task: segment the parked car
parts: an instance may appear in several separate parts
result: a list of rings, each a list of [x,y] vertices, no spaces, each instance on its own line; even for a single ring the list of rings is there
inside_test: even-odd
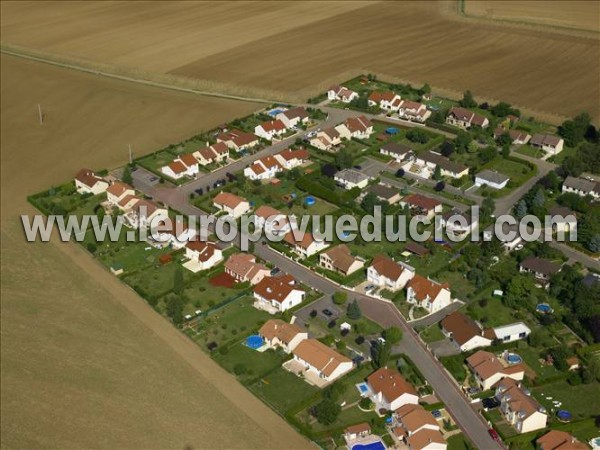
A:
[[[369,292],[370,292],[376,289],[376,286],[372,285],[369,285],[365,287],[364,291],[368,293]]]
[[[359,170],[363,169],[362,168],[362,166],[360,165],[356,165],[355,164],[354,169]]]
[[[482,401],[482,406],[487,410],[496,408],[500,406],[500,402],[494,397],[490,397],[488,398],[484,398]]]
[[[204,190],[201,188],[199,188],[194,191],[194,192],[199,195],[201,195],[199,196],[203,195]]]
[[[229,180],[232,181],[236,180],[238,178],[235,175],[229,172],[227,172],[226,175]]]
[[[433,417],[437,419],[442,417],[442,414],[440,410],[434,409],[436,410],[432,410],[431,413],[433,416]]]
[[[329,317],[333,316],[333,312],[331,310],[327,309],[323,309],[322,312],[325,316]]]
[[[467,389],[467,393],[470,395],[474,395],[482,391],[481,390],[481,389],[477,387],[470,387]]]
[[[491,427],[488,431],[489,434],[495,441],[500,442],[500,438],[497,432],[492,428]]]
[[[278,268],[276,267],[272,269],[270,273],[271,276],[275,276],[281,272],[282,271]]]

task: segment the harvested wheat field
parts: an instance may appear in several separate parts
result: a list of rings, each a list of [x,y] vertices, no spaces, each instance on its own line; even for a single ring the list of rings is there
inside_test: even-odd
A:
[[[548,1],[544,0],[465,0],[464,5],[464,13],[469,16],[498,20],[506,20],[511,22],[536,24],[569,29],[600,32],[600,4],[595,1],[576,0],[560,1],[552,0]]]
[[[169,142],[174,142],[237,115],[257,109],[256,104],[191,96],[93,76],[2,55],[1,61],[2,89],[1,153],[2,197],[1,241],[2,265],[2,330],[1,447],[6,448],[181,448],[309,448],[308,443],[199,349],[75,244],[26,244],[17,215],[35,212],[26,202],[27,195],[68,179],[82,166],[109,167],[124,162],[125,143],[133,142],[138,152],[146,152]],[[36,103],[45,105],[46,124],[37,125]]]
[[[138,4],[120,2],[102,3],[65,2],[60,4],[4,2],[2,6],[2,42],[82,64],[103,64],[103,69],[133,74],[145,78],[167,80],[171,83],[259,98],[273,98],[301,101],[327,87],[362,72],[376,73],[383,77],[420,84],[427,82],[444,94],[458,95],[469,88],[481,99],[508,101],[542,118],[556,122],[587,109],[596,120],[600,119],[600,40],[595,36],[588,37],[480,20],[458,19],[456,14],[448,14],[448,7],[457,3],[439,2],[281,2],[247,3],[220,2],[186,3],[148,2],[140,14]]]

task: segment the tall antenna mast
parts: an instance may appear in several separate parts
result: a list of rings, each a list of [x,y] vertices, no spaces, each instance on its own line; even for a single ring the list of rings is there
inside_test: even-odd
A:
[[[41,106],[42,105],[38,104],[38,111],[39,121],[40,125],[43,125],[43,115],[42,111]]]
[[[132,151],[131,144],[128,144],[129,154],[129,164],[132,164],[133,163],[132,156]]]

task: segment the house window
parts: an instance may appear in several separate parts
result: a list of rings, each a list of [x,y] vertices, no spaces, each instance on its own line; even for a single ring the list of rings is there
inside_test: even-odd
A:
[[[526,332],[523,332],[519,334],[519,338],[525,338],[526,336]]]
[[[503,339],[503,341],[507,341],[510,340],[510,335],[506,336],[504,336]]]

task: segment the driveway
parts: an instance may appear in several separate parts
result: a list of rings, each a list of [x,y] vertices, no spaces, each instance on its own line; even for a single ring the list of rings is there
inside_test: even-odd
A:
[[[425,328],[436,323],[440,321],[449,314],[457,310],[465,303],[461,301],[456,301],[442,309],[434,313],[420,319],[415,320],[410,322],[410,324],[413,329],[420,328]]]
[[[447,338],[431,343],[429,343],[428,346],[433,353],[438,357],[449,356],[456,355],[461,353],[459,348]]]

